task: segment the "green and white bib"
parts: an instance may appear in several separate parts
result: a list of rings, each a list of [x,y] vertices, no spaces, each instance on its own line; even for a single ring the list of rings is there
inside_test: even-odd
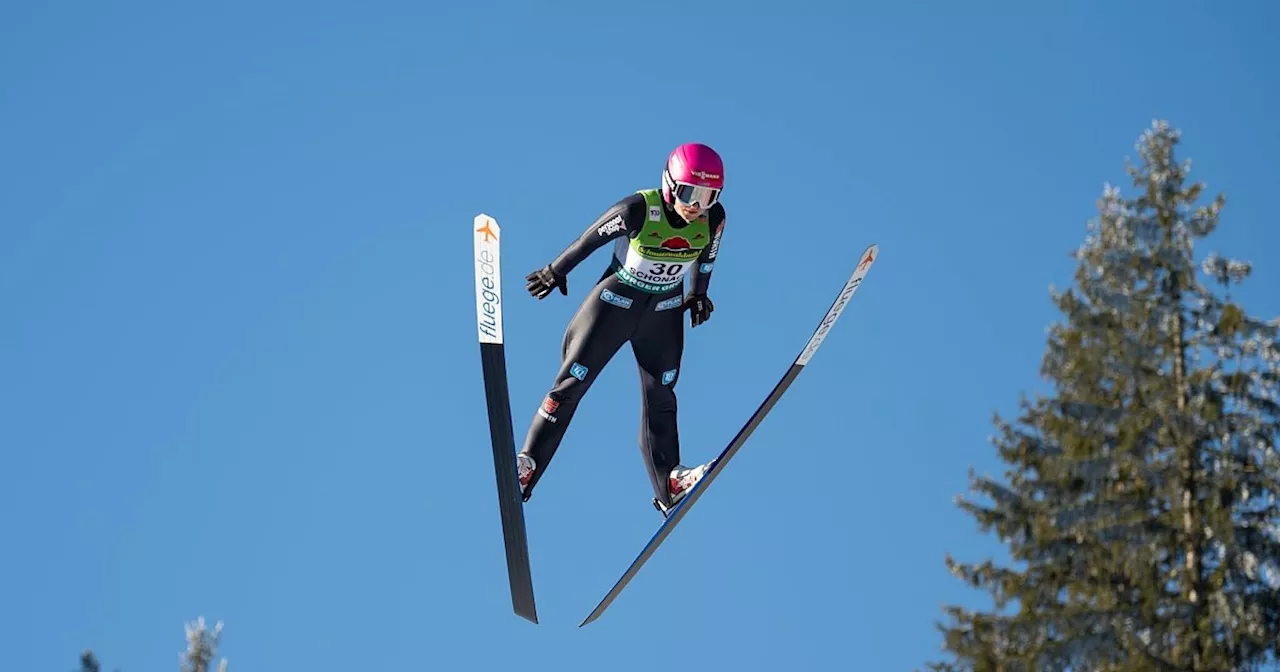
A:
[[[708,217],[705,213],[694,221],[681,228],[676,228],[668,221],[659,189],[637,191],[643,196],[647,205],[647,217],[638,235],[617,239],[611,270],[625,284],[650,293],[663,293],[680,286],[686,274],[712,239]]]

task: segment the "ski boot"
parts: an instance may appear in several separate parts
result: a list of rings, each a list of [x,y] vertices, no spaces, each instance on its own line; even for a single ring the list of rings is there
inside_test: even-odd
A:
[[[677,465],[670,473],[668,484],[671,502],[670,507],[664,506],[656,497],[652,500],[655,507],[665,518],[669,516],[671,510],[675,509],[694,487],[705,475],[714,463],[709,463],[692,468]]]
[[[523,496],[528,485],[529,484],[536,469],[536,465],[533,459],[526,455],[522,454],[517,454],[517,465],[518,477],[521,494]]]

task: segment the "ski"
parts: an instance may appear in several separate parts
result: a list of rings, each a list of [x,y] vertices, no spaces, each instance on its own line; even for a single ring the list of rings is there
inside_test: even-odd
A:
[[[874,244],[867,247],[849,278],[802,350],[763,402],[718,457],[704,476],[681,502],[664,514],[665,519],[652,538],[613,587],[578,627],[584,626],[599,618],[673,530],[747,440],[809,362],[823,342],[878,257],[878,246]],[[654,506],[662,511],[655,497]]]
[[[516,458],[505,357],[502,312],[501,265],[500,253],[501,229],[494,218],[482,213],[474,218],[474,247],[476,282],[477,325],[500,513],[513,609],[516,614],[534,623],[537,619],[523,507],[516,469]]]

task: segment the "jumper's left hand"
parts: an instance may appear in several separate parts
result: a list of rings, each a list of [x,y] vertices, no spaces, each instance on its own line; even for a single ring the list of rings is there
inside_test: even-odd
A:
[[[714,309],[714,305],[707,295],[690,294],[684,302],[684,308],[690,311],[691,326],[696,327],[708,320]]]

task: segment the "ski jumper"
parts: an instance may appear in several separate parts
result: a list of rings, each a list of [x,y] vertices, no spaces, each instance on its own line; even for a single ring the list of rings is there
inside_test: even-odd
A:
[[[561,364],[553,384],[537,410],[521,453],[532,458],[537,466],[523,496],[527,501],[556,451],[580,402],[596,377],[624,343],[629,342],[638,366],[642,396],[639,444],[657,499],[669,505],[668,473],[680,462],[675,386],[678,381],[683,349],[684,284],[688,276],[692,294],[706,294],[719,246],[725,218],[724,207],[717,203],[689,224],[664,204],[659,189],[641,191],[622,199],[607,210],[550,264],[555,271],[565,276],[596,250],[613,240],[614,250],[611,262],[567,326],[562,343]]]

